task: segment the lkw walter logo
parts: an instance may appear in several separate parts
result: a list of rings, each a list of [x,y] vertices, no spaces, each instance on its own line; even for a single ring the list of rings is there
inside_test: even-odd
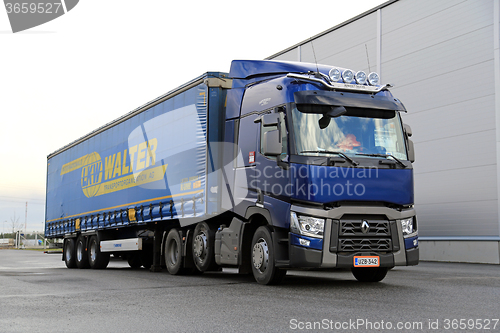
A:
[[[29,29],[40,25],[55,19],[65,14],[75,7],[80,0],[57,0],[47,1],[39,0],[35,1],[19,0],[4,0],[5,8],[7,12],[13,33]]]

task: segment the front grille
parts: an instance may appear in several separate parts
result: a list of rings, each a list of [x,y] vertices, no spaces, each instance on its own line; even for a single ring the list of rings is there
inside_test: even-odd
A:
[[[365,251],[386,252],[390,252],[392,249],[392,244],[391,239],[387,238],[343,238],[339,240],[339,252],[350,252]]]
[[[337,226],[332,233],[330,251],[335,252],[371,252],[386,253],[400,250],[397,240],[393,244],[392,235],[394,233],[396,238],[397,236],[395,221],[389,221],[385,215],[344,215],[343,218],[334,222]]]
[[[390,236],[390,228],[389,221],[380,221],[374,220],[367,219],[363,220],[341,220],[340,236]],[[365,220],[368,223],[369,227],[368,231],[365,233],[362,232],[362,225]]]

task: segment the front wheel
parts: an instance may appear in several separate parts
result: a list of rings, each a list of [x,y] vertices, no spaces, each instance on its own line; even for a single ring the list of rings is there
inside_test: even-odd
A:
[[[361,282],[378,282],[382,281],[385,277],[389,269],[390,268],[384,267],[376,267],[358,268],[354,267],[352,268],[351,269],[352,273],[357,280]]]
[[[99,243],[96,236],[92,236],[89,241],[88,254],[88,258],[91,269],[102,269],[106,268],[109,263],[110,258],[110,254],[101,252],[100,249]]]
[[[258,228],[253,236],[251,254],[252,270],[255,280],[260,284],[268,285],[281,283],[286,274],[286,270],[280,269],[275,266],[275,256],[271,233],[267,227],[262,226]]]

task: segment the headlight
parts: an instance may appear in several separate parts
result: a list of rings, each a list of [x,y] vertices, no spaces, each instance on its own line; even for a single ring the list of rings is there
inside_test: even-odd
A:
[[[406,219],[402,219],[401,222],[403,234],[403,236],[406,236],[414,233],[415,231],[416,233],[416,224],[415,226],[413,217]]]
[[[313,237],[319,238],[323,238],[324,228],[324,224],[325,220],[308,216],[304,216],[298,215],[294,212],[291,212],[291,219],[290,230],[297,234]]]

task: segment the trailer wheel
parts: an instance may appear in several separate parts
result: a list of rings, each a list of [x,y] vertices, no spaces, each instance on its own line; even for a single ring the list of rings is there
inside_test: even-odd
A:
[[[212,270],[216,268],[214,253],[215,233],[206,222],[202,222],[197,224],[195,228],[193,233],[192,250],[193,260],[196,267],[199,271],[203,272],[208,270]]]
[[[355,267],[351,268],[352,273],[357,280],[361,282],[378,282],[382,281],[385,277],[389,269],[390,268],[384,267],[368,267],[362,268],[358,267]]]
[[[75,255],[76,262],[76,266],[81,269],[85,269],[90,267],[89,264],[86,239],[82,236],[80,235],[77,240],[76,243],[76,257]]]
[[[64,260],[67,267],[68,268],[75,268],[77,267],[76,263],[75,252],[75,240],[72,238],[68,238],[70,239],[65,239],[64,244]]]
[[[165,261],[166,267],[169,273],[173,275],[178,275],[184,273],[183,265],[182,250],[182,241],[178,229],[175,228],[170,230],[167,236],[165,243]]]
[[[102,269],[106,268],[109,263],[110,257],[110,253],[104,253],[100,251],[100,246],[96,236],[91,236],[89,241],[88,252],[88,256],[90,267],[93,269]]]
[[[286,274],[286,270],[280,269],[275,266],[274,251],[271,233],[267,227],[261,226],[256,231],[253,237],[252,242],[251,256],[252,270],[255,280],[260,284],[268,285],[281,283]]]

